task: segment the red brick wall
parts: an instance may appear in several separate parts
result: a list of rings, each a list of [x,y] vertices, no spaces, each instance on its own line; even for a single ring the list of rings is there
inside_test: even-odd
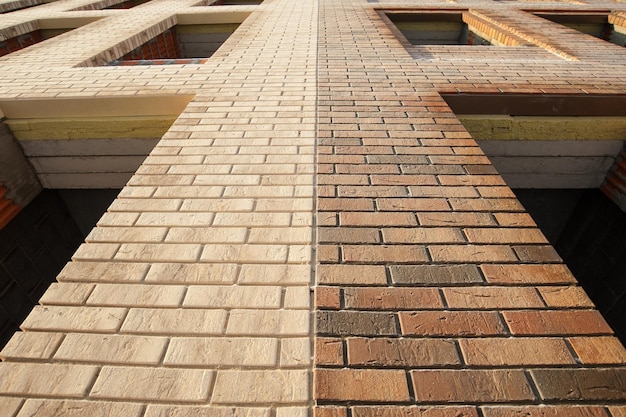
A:
[[[35,44],[44,40],[44,39],[40,30],[37,30],[0,42],[0,57],[8,54],[25,48],[31,45]]]

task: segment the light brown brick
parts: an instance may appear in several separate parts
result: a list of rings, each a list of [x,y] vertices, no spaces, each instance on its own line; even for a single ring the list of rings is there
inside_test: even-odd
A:
[[[323,401],[337,400],[342,401],[375,401],[380,403],[404,401],[409,401],[409,392],[405,372],[400,370],[381,370],[323,369],[319,368],[314,371],[314,398]]]
[[[385,310],[390,309],[395,310],[425,308],[443,308],[443,303],[437,289],[425,288],[368,288],[361,287],[357,288],[344,288],[345,307],[349,309]]]
[[[462,311],[419,311],[417,312],[402,312],[398,313],[401,329],[403,335],[439,336],[477,336],[500,335],[505,334],[506,330],[498,313],[494,312]]]
[[[546,335],[553,334],[558,335],[565,334],[580,335],[591,334],[612,334],[612,331],[598,311],[592,310],[571,310],[567,311],[508,311],[503,313],[504,318],[512,334],[521,335]]]
[[[563,339],[557,338],[486,338],[482,339],[461,339],[459,343],[466,363],[471,366],[520,366],[543,365],[547,366],[572,364],[576,363]]]

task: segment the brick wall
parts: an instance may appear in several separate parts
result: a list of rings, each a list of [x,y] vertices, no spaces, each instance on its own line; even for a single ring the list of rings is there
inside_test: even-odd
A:
[[[0,42],[0,57],[16,51],[20,50],[44,40],[41,30],[35,31],[20,35],[16,37],[10,38]]]

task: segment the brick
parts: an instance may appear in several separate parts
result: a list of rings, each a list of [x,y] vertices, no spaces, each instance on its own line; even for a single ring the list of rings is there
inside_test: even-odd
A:
[[[47,305],[83,305],[95,287],[93,284],[75,283],[52,283],[48,288],[40,300],[40,304]]]
[[[446,311],[420,311],[416,312],[402,312],[398,313],[401,329],[403,335],[440,336],[478,336],[501,335],[506,333],[506,329],[498,313],[494,312],[464,311],[454,311],[450,312]]]
[[[236,280],[238,267],[234,264],[201,264],[155,263],[150,266],[150,269],[146,276],[145,281],[152,284],[156,283],[161,284],[181,284],[185,283],[194,284],[209,284],[232,283]]]
[[[142,306],[149,307],[154,306],[171,307],[175,307],[179,306],[183,299],[185,292],[185,287],[172,285],[164,286],[145,285],[137,284],[133,285],[125,284],[97,284],[87,300],[87,305],[112,306]]]
[[[412,213],[396,212],[391,213],[381,212],[344,212],[339,214],[340,224],[343,226],[412,226],[417,225],[417,221],[415,217]]]
[[[163,361],[164,365],[171,366],[235,367],[252,366],[258,366],[271,367],[277,364],[278,339],[270,338],[260,338],[210,337],[204,338],[190,337],[180,338],[172,338]]]
[[[442,226],[446,227],[477,226],[496,226],[496,222],[490,214],[486,213],[469,213],[447,212],[421,212],[417,214],[420,226]]]
[[[552,406],[548,405],[534,406],[527,405],[525,406],[495,406],[481,407],[484,417],[504,417],[521,415],[529,417],[608,417],[604,407],[596,406],[571,406],[567,405],[559,406]]]
[[[563,262],[561,258],[552,246],[531,245],[527,246],[516,246],[518,245],[512,247],[521,262],[538,262],[559,263]]]
[[[21,416],[41,417],[53,415],[68,417],[81,417],[85,416],[102,417],[106,417],[114,415],[121,415],[131,417],[141,417],[143,412],[141,404],[137,404],[118,402],[96,402],[73,400],[48,400],[32,399],[26,401],[21,410]]]
[[[622,417],[626,416],[626,406],[609,406],[608,408],[610,412],[612,417]]]
[[[544,335],[552,334],[556,335],[565,334],[580,335],[591,334],[612,334],[612,331],[603,318],[600,313],[594,310],[571,310],[569,311],[508,311],[503,313],[504,318],[512,334],[521,335]]]
[[[522,287],[455,287],[453,288],[444,288],[442,291],[447,304],[450,308],[475,309],[486,309],[529,308],[539,308],[544,307],[543,302],[534,288]]]
[[[281,305],[282,291],[281,287],[275,286],[224,286],[212,285],[210,286],[190,286],[187,291],[183,305],[184,307],[197,308],[235,308],[239,307],[244,308],[279,308]]]
[[[567,267],[561,264],[549,265],[530,265],[519,264],[515,265],[482,265],[481,269],[488,283],[504,285],[513,284],[569,284],[576,283],[576,280]]]
[[[370,176],[372,185],[437,185],[437,181],[435,175],[411,175],[407,174],[401,175],[386,175],[374,174]]]
[[[17,415],[18,409],[22,408],[23,400],[22,398],[12,397],[2,397],[0,400],[0,409],[4,411],[7,415],[12,417]]]
[[[376,207],[381,211],[419,211],[423,212],[430,211],[449,211],[450,208],[446,200],[442,198],[380,198],[376,199]]]
[[[626,399],[626,368],[596,368],[592,369],[536,369],[529,371],[542,399],[550,401],[622,401]]]
[[[354,366],[393,367],[435,367],[459,365],[460,361],[455,343],[449,340],[435,339],[409,339],[375,338],[347,338],[348,364]]]
[[[374,199],[354,198],[319,198],[317,202],[317,209],[320,211],[374,211]]]
[[[348,263],[352,262],[355,263],[413,263],[428,262],[428,257],[424,246],[408,245],[346,245],[342,247],[343,262]]]
[[[383,241],[386,243],[460,243],[465,241],[460,229],[452,228],[431,227],[431,228],[382,228]]]
[[[314,363],[317,365],[343,365],[344,363],[343,343],[341,339],[337,338],[323,337],[316,337],[315,342]]]
[[[240,406],[236,408],[225,406],[222,407],[213,405],[207,406],[170,405],[165,405],[149,404],[146,410],[144,417],[161,417],[165,416],[172,417],[204,417],[208,415],[212,417],[271,417],[271,411],[269,407],[246,407]]]
[[[319,311],[316,315],[316,333],[324,335],[393,335],[397,334],[395,315],[393,313],[375,312],[337,311]]]
[[[492,244],[501,244],[506,243],[510,244],[525,243],[535,244],[538,243],[549,243],[542,233],[539,229],[521,228],[469,228],[464,230],[465,235],[470,243]]]
[[[33,396],[39,395],[49,397],[81,398],[85,396],[93,380],[97,374],[98,367],[83,365],[20,363],[3,362],[0,367],[0,391],[6,395]],[[45,374],[45,378],[40,377]]]
[[[556,308],[561,307],[593,308],[594,305],[582,288],[575,286],[551,286],[549,287],[539,287],[538,290],[545,302],[547,306]]]
[[[478,417],[476,409],[470,406],[426,406],[428,407],[420,406],[356,406],[352,408],[352,417],[416,417],[420,416],[429,417],[445,417],[449,416],[460,417]]]
[[[200,310],[166,309],[132,308],[128,313],[121,328],[121,333],[146,334],[150,334],[157,335],[161,334],[184,335],[188,334],[197,336],[219,334],[223,332],[226,323],[227,313],[225,310]]]
[[[555,338],[521,338],[499,338],[465,339],[459,341],[465,362],[468,366],[504,366],[563,365],[576,363],[563,339]]]
[[[83,307],[63,306],[36,306],[20,327],[24,330],[70,331],[95,331],[99,332],[112,333],[118,330],[126,314],[126,308]]]
[[[479,262],[509,262],[518,260],[509,246],[499,245],[432,245],[427,247],[433,261],[438,262],[470,263]]]
[[[477,211],[494,212],[496,211],[523,212],[524,210],[523,206],[515,198],[494,198],[474,199],[452,198],[448,200],[454,211]]]
[[[273,403],[305,403],[309,398],[308,391],[310,374],[308,370],[218,370],[211,400],[212,404],[250,404]]]
[[[622,364],[626,363],[626,350],[619,340],[614,337],[574,337],[568,339],[572,347],[582,364]]]
[[[409,372],[412,378],[416,401],[431,402],[437,403],[442,402],[448,403],[453,402],[498,402],[531,401],[536,399],[523,371],[518,370],[414,370]]]
[[[483,279],[477,267],[473,265],[393,265],[389,267],[392,281],[394,284],[407,285],[423,285],[427,286],[434,285],[440,286],[461,284],[482,283]]]
[[[344,288],[345,307],[349,309],[382,310],[390,309],[395,310],[425,308],[442,308],[443,304],[438,292],[436,289],[426,288],[367,288],[360,287],[356,288]]]
[[[194,262],[198,260],[203,246],[196,244],[122,244],[115,255],[116,260],[158,261],[161,262]]]
[[[530,214],[526,213],[494,213],[494,216],[500,226],[505,227],[536,227],[536,225]]]
[[[409,392],[405,372],[401,370],[385,370],[321,369],[314,370],[314,398],[320,401],[375,401],[381,403],[404,401],[409,401]]]
[[[105,263],[97,262],[69,262],[63,269],[56,279],[61,282],[137,282],[142,280],[148,271],[149,265],[144,263],[123,263],[109,262]]]
[[[313,409],[313,417],[347,417],[347,408],[343,407],[331,406],[315,406]]]
[[[63,339],[62,333],[38,332],[16,332],[2,349],[0,353],[0,359],[7,360],[20,358],[21,359],[47,359],[51,358]]]
[[[231,335],[250,335],[252,336],[265,335],[271,336],[280,335],[286,336],[291,335],[296,336],[308,334],[309,328],[310,315],[309,311],[301,310],[247,310],[237,309],[231,311],[226,330],[226,334]]]
[[[317,268],[317,278],[318,284],[327,284],[331,285],[335,284],[352,285],[385,285],[387,281],[386,271],[384,266],[374,265],[319,265]]]
[[[315,307],[319,309],[327,308],[330,309],[339,309],[341,305],[341,294],[339,288],[329,287],[315,286]]]
[[[372,228],[329,228],[323,227],[318,230],[318,239],[320,243],[328,242],[329,243],[376,243],[380,242],[380,238],[378,229]]]
[[[166,337],[150,337],[140,336],[84,334],[71,333],[66,336],[53,358],[57,361],[120,364],[131,364],[158,365],[162,358],[168,341]]]
[[[280,367],[303,367],[310,368],[312,361],[312,352],[311,339],[308,337],[287,338],[281,339],[280,354],[279,359]]]
[[[104,399],[127,399],[149,401],[159,400],[165,396],[171,401],[205,402],[208,397],[209,390],[214,378],[214,371],[187,369],[144,368],[130,367],[118,367],[104,366],[101,371],[90,393],[90,397]]]

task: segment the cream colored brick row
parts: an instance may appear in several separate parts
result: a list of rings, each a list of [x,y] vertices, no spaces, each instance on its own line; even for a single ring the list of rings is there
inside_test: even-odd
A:
[[[99,262],[70,262],[63,269],[57,279],[61,282],[105,282],[136,283],[144,281],[148,283],[177,284],[219,284],[239,282],[243,284],[257,284],[264,285],[274,283],[284,285],[308,284],[311,280],[311,269],[310,265],[264,264],[227,263],[211,264],[149,263]]]
[[[264,286],[247,285],[235,286],[213,285],[207,286],[193,285],[188,287],[179,285],[112,284],[70,283],[53,283],[41,299],[40,303],[45,306],[55,305],[59,306],[82,305],[88,306],[117,307],[222,308],[261,308],[265,309],[280,308],[285,304],[289,304],[289,308],[308,308],[309,304],[308,286],[294,288],[272,285],[268,283]]]

